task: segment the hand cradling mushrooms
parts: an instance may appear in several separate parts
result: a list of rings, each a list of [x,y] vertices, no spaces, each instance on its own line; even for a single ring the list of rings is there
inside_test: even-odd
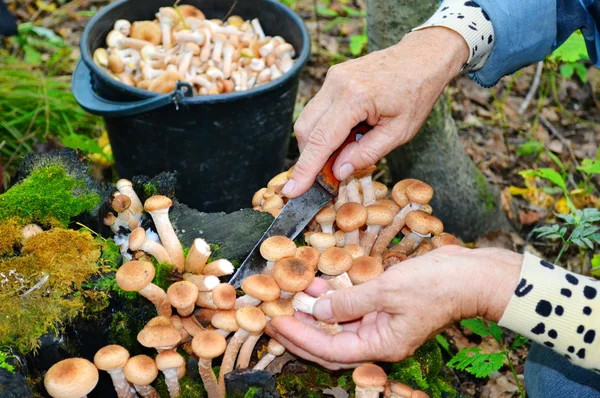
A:
[[[229,16],[226,20],[207,19],[202,11],[190,4],[171,7],[161,7],[156,14],[156,20],[131,22],[124,19],[115,21],[113,29],[106,38],[107,48],[97,48],[93,55],[94,63],[114,78],[127,85],[159,93],[168,93],[174,90],[178,81],[187,82],[193,86],[195,95],[212,95],[249,90],[276,80],[293,67],[295,52],[293,46],[280,36],[266,36],[258,19],[246,20],[236,15]]]
[[[275,339],[265,340],[261,358],[254,359],[254,354],[268,322],[275,317],[293,315],[296,311],[304,313],[309,320],[317,298],[303,292],[318,278],[324,279],[332,291],[363,283],[379,275],[392,265],[444,245],[459,243],[454,236],[444,233],[442,222],[433,216],[429,204],[434,190],[422,181],[411,179],[399,181],[389,194],[386,186],[372,179],[373,167],[359,172],[342,182],[338,196],[314,217],[304,234],[306,246],[299,246],[286,236],[271,236],[260,245],[260,252],[267,266],[264,272],[245,278],[241,286],[243,295],[239,296],[233,286],[220,280],[234,273],[234,266],[225,259],[211,259],[211,248],[201,237],[195,240],[186,257],[168,216],[171,199],[156,194],[142,204],[129,179],[118,180],[112,202],[113,210],[105,218],[105,224],[111,227],[126,262],[117,270],[116,281],[121,290],[138,292],[156,306],[157,315],[137,335],[138,343],[157,350],[155,359],[145,355],[130,356],[125,348],[114,345],[103,347],[94,358],[96,368],[110,373],[118,398],[143,397],[157,397],[153,384],[159,373],[163,372],[170,396],[180,395],[179,379],[186,373],[185,362],[178,349],[198,358],[200,375],[210,398],[225,397],[225,375],[235,368],[268,369],[271,362],[284,353],[286,349]],[[388,382],[384,371],[373,363],[356,368],[353,374],[357,397],[377,397],[382,393],[387,397],[427,397],[425,393],[396,382]],[[277,215],[286,201],[280,191],[288,180],[291,170],[276,176],[252,198],[253,209]],[[165,291],[152,283],[156,272],[151,257],[158,262],[172,264],[179,278]],[[54,377],[56,372],[50,370],[45,382],[56,391],[70,388],[74,380]],[[344,324],[329,324],[313,319],[314,325],[331,334],[343,332]],[[157,232],[139,226],[150,216]],[[218,360],[221,367],[217,376],[211,368]],[[405,235],[398,243],[391,242],[400,231]],[[80,387],[82,394],[94,387],[85,384]],[[55,367],[68,366],[61,361]]]

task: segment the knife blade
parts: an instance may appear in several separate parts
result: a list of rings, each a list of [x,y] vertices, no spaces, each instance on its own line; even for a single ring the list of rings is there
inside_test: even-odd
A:
[[[297,237],[315,215],[337,195],[340,182],[333,175],[332,167],[340,152],[349,144],[357,141],[373,127],[363,122],[354,127],[345,142],[334,152],[318,175],[315,182],[307,192],[300,196],[289,200],[261,238],[229,281],[236,289],[240,287],[243,280],[249,276],[262,272],[266,266],[266,260],[260,255],[260,246],[264,240],[272,236],[282,235],[292,239]]]

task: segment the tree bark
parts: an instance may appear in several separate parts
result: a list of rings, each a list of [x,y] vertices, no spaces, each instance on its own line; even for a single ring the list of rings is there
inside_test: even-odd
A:
[[[428,183],[434,188],[435,194],[431,204],[436,215],[443,221],[446,231],[454,234],[467,241],[473,241],[478,237],[497,230],[512,228],[501,206],[498,188],[489,184],[462,147],[456,126],[450,112],[446,95],[442,94],[422,128],[411,142],[396,149],[386,157],[393,180],[397,181],[404,178],[416,178]],[[382,49],[398,43],[406,33],[426,20],[437,9],[438,1],[396,0],[367,0],[367,21],[370,52]]]

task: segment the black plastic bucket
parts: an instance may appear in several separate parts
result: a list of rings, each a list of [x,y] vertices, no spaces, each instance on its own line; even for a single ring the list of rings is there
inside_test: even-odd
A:
[[[125,85],[109,76],[93,63],[92,54],[97,47],[105,47],[105,39],[117,19],[140,20],[153,19],[160,6],[173,6],[174,0],[120,0],[102,9],[87,25],[81,37],[81,58],[73,74],[72,89],[77,102],[89,112],[103,116],[111,143],[119,176],[127,178],[141,174],[152,176],[163,171],[176,171],[178,175],[177,195],[180,201],[204,212],[230,211],[249,206],[253,192],[267,183],[268,179],[282,170],[292,129],[292,121],[300,71],[307,61],[310,51],[310,39],[302,20],[293,12],[274,0],[187,0],[183,3],[194,5],[204,12],[208,18],[223,18],[234,7],[232,13],[246,19],[259,18],[266,35],[279,35],[294,46],[297,55],[294,67],[281,78],[249,91],[217,95],[190,97],[189,85],[182,84],[171,94],[157,94]]]

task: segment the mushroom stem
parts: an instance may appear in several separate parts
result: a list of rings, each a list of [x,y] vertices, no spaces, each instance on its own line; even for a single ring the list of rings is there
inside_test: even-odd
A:
[[[217,379],[212,369],[212,359],[202,359],[202,357],[199,361],[199,373],[201,377],[209,398],[218,398],[225,397],[225,389],[220,387],[217,381]],[[223,368],[221,367],[221,374]]]
[[[177,368],[170,368],[162,370],[169,394],[171,398],[179,397],[181,392],[180,387],[179,380],[177,374]]]
[[[314,306],[318,299],[303,292],[299,292],[294,295],[292,302],[292,305],[295,310],[312,315],[313,313]]]
[[[369,225],[368,223],[366,232],[362,240],[361,245],[362,248],[365,253],[370,253],[378,235],[382,227],[381,225]]]
[[[334,206],[336,211],[345,203],[348,201],[347,192],[347,180],[344,180],[340,182],[340,183],[338,191],[338,195]]]
[[[223,357],[222,363],[219,374],[219,384],[220,388],[225,389],[225,375],[233,370],[235,361],[242,346],[246,339],[250,336],[249,332],[241,328],[232,336],[229,342],[226,350]]]
[[[412,231],[409,235],[405,237],[396,245],[391,248],[395,251],[400,251],[408,256],[419,246],[423,239],[431,236],[431,234],[426,235],[422,235],[414,231]]]
[[[236,302],[234,308],[237,309],[249,306],[255,307],[261,304],[261,300],[258,299],[247,294],[243,296],[236,299]]]
[[[199,292],[208,292],[215,288],[221,281],[215,276],[211,275],[198,275],[190,273],[184,273],[183,279],[192,283],[198,288]]]
[[[394,217],[391,224],[383,228],[380,232],[371,250],[371,255],[381,255],[389,244],[405,225],[405,217],[412,211],[421,210],[422,205],[414,203],[410,203],[399,211]]]
[[[144,398],[160,398],[160,397],[157,391],[150,385],[140,385],[134,384],[134,387],[137,392]]]
[[[203,238],[198,238],[194,240],[194,241],[186,259],[185,264],[185,270],[194,274],[201,274],[204,267],[207,261],[211,254],[210,246],[206,242]]]
[[[285,351],[285,349],[276,339],[272,338],[269,342],[267,347],[268,351],[259,361],[252,370],[264,370],[276,357],[281,356]]]
[[[212,275],[220,277],[233,274],[235,269],[232,263],[225,259],[219,259],[207,264],[206,264],[202,270],[202,274],[207,275]]]
[[[347,183],[346,189],[348,200],[348,202],[352,202],[361,203],[361,198],[356,181],[354,178],[350,178]]]
[[[258,19],[254,18],[251,22],[252,27],[256,35],[257,34],[260,40],[265,38],[265,34],[260,23]]]
[[[339,290],[345,288],[352,287],[353,285],[346,271],[344,273],[337,276],[326,281],[333,290]]]
[[[168,213],[173,201],[164,196],[155,195],[146,200],[145,205],[145,209],[151,216],[154,222],[158,234],[162,243],[169,255],[174,265],[177,267],[178,271],[183,272],[185,260],[182,247],[169,219]]]
[[[165,291],[156,285],[151,283],[145,287],[137,292],[146,298],[154,304],[157,310],[158,314],[162,316],[169,317],[172,315],[172,308]]]
[[[255,347],[263,333],[258,334],[251,334],[244,342],[241,347],[237,360],[236,368],[248,368],[249,366],[250,360]]]
[[[131,386],[125,377],[122,368],[107,370],[107,372],[110,376],[118,398],[134,398],[134,394],[133,394]]]

